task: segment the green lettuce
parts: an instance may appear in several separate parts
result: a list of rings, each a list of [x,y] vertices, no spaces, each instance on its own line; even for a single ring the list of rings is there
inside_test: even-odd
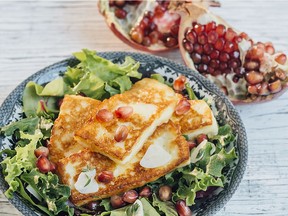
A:
[[[35,193],[37,193],[38,197],[41,197],[40,203],[43,203],[44,207],[45,205],[50,212],[49,216],[50,215],[56,215],[62,212],[68,212],[69,215],[73,215],[73,209],[68,207],[67,202],[70,195],[70,190],[69,186],[63,185],[59,183],[59,180],[57,175],[50,172],[46,174],[40,173],[38,169],[34,169],[29,172],[23,173],[20,177],[21,180],[26,183],[32,187]]]
[[[34,154],[34,150],[36,149],[37,143],[43,136],[40,130],[36,130],[34,135],[26,134],[21,131],[20,130],[20,135],[21,139],[27,139],[31,141],[28,144],[23,147],[18,146],[15,148],[16,154],[12,157],[6,157],[1,163],[3,170],[5,178],[5,181],[8,183],[9,187],[5,194],[8,198],[12,198],[13,194],[13,192],[17,191],[19,184],[17,180],[14,178],[18,177],[25,172],[29,171],[35,168],[36,160],[37,159]]]
[[[32,81],[28,82],[24,90],[23,97],[23,109],[26,116],[31,117],[42,116],[46,118],[55,119],[59,112],[58,101],[66,94],[70,94],[74,95],[79,94],[83,94],[91,98],[101,100],[128,90],[132,87],[132,82],[130,78],[134,78],[141,79],[142,74],[138,72],[140,65],[140,63],[128,56],[125,57],[125,61],[121,64],[115,64],[112,62],[97,55],[95,51],[91,51],[84,48],[82,52],[73,53],[74,55],[80,62],[74,67],[68,67],[63,76],[51,81],[44,86],[39,85]]]
[[[158,199],[156,195],[157,194],[153,194],[152,196],[153,202],[152,200],[152,205],[157,208],[160,212],[164,213],[167,216],[178,216],[178,214],[176,210],[175,205],[174,206],[173,202],[169,201],[164,202]]]
[[[221,148],[221,146],[224,147],[228,144],[234,142],[235,138],[236,138],[232,132],[232,129],[230,125],[226,124],[226,125],[219,127],[218,134],[214,136],[210,137],[210,140],[217,144],[218,147]]]
[[[32,134],[34,134],[37,127],[38,127],[39,121],[40,119],[37,117],[33,117],[31,118],[25,118],[15,122],[13,122],[8,125],[1,128],[1,133],[2,133],[6,136],[11,136],[17,130],[27,133]]]

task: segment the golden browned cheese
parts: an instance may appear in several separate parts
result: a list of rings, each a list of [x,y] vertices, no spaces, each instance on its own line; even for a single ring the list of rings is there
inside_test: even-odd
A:
[[[195,138],[198,135],[202,133],[210,135],[216,135],[218,132],[218,126],[215,118],[212,111],[206,102],[202,100],[188,100],[191,105],[191,106],[189,111],[182,115],[178,115],[174,114],[171,119],[173,122],[181,127],[181,133],[186,135],[191,139]]]
[[[71,201],[76,205],[83,205],[93,200],[109,197],[113,195],[121,193],[131,189],[139,187],[145,184],[156,180],[167,173],[170,172],[189,159],[190,155],[188,145],[185,139],[181,134],[178,126],[177,126],[171,121],[158,127],[145,143],[143,147],[132,159],[128,164],[117,164],[108,158],[98,153],[93,153],[87,150],[79,152],[61,160],[58,164],[58,174],[63,183],[69,185],[71,189]],[[99,186],[98,192],[83,194],[77,191],[74,186],[81,172],[88,167],[91,169],[96,169],[96,176],[94,178]],[[157,167],[148,168],[143,167],[143,163],[141,161],[147,153],[148,148],[153,148],[157,147],[164,149],[171,157],[168,162]],[[97,177],[102,171],[108,171],[113,171],[114,177],[110,183],[104,183],[98,182]]]
[[[101,102],[90,98],[80,96],[66,95],[61,106],[59,115],[54,124],[51,135],[50,142],[48,146],[50,154],[49,154],[51,162],[57,163],[61,159],[68,156],[73,153],[75,153],[84,148],[75,142],[73,138],[76,130],[81,128],[91,117],[97,113],[97,109]]]
[[[115,95],[108,99],[103,101],[99,107],[99,109],[106,109],[113,113],[118,107],[125,106],[131,106],[133,109],[133,114],[129,117],[125,119],[121,119],[114,117],[114,119],[108,122],[101,122],[95,117],[82,128],[75,133],[75,139],[85,148],[89,148],[91,151],[98,152],[108,157],[116,162],[125,164],[140,150],[145,142],[158,126],[166,122],[170,119],[179,100],[179,96],[174,92],[172,88],[153,79],[145,78],[133,85],[133,86],[130,90],[123,93]],[[122,125],[125,125],[129,129],[128,137],[122,142],[117,142],[113,139],[117,128]]]

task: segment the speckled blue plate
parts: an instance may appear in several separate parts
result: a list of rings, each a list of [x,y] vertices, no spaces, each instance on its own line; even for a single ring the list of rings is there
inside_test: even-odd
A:
[[[212,83],[199,74],[184,66],[167,59],[150,55],[137,53],[119,52],[105,52],[97,54],[103,57],[112,60],[116,63],[123,61],[125,56],[129,55],[141,63],[140,71],[144,77],[150,77],[150,73],[160,73],[167,81],[171,83],[181,74],[186,76],[196,95],[200,99],[205,98],[211,107],[218,122],[221,125],[228,123],[232,128],[237,137],[235,144],[236,150],[239,158],[234,168],[229,170],[226,174],[229,181],[225,186],[223,190],[218,191],[212,195],[202,200],[192,207],[194,215],[213,215],[223,207],[233,195],[243,177],[247,161],[248,153],[247,139],[245,129],[237,111],[225,95]],[[22,118],[22,94],[25,86],[28,81],[35,81],[39,84],[43,84],[48,82],[62,74],[66,71],[66,67],[76,65],[78,61],[72,57],[47,67],[34,74],[24,81],[9,95],[0,108],[0,125],[5,125],[12,121]],[[26,216],[43,214],[39,210],[35,209],[19,196],[16,194],[10,201],[16,208]],[[4,179],[2,172],[0,173],[0,187],[3,192],[7,190],[8,186]],[[8,140],[2,137],[0,140],[0,148],[3,149],[11,146]]]

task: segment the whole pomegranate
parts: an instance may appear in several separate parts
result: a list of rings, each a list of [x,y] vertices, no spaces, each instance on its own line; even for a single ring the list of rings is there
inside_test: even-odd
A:
[[[164,0],[140,0],[136,1],[110,0],[111,1],[103,0],[99,0],[99,7],[100,11],[104,16],[108,25],[115,34],[126,43],[134,48],[146,51],[162,51],[174,48],[178,46],[178,34],[180,19],[179,14],[169,11],[168,8],[170,1]],[[218,6],[219,4],[212,1],[208,1],[210,6]]]
[[[183,58],[187,66],[197,71],[219,86],[230,99],[235,103],[245,103],[255,101],[259,101],[270,100],[287,88],[288,78],[288,64],[287,57],[284,53],[276,52],[272,43],[255,42],[245,33],[236,30],[228,24],[221,18],[211,13],[203,4],[197,3],[188,3],[177,1],[172,1],[169,8],[180,14],[181,19],[178,37],[180,50]]]

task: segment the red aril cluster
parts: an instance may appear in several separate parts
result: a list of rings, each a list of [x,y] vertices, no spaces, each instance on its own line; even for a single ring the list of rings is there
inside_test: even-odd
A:
[[[154,23],[155,19],[159,19],[164,16],[164,15],[168,9],[169,1],[157,1],[158,5],[155,7],[153,11],[146,11],[145,14],[139,24],[131,29],[130,34],[131,39],[135,42],[144,46],[148,47],[159,42],[161,42],[168,48],[177,46],[178,44],[178,35],[180,19],[180,16],[178,20],[177,20],[172,24],[169,32],[161,32],[155,22]]]
[[[127,15],[127,11],[123,8],[126,4],[136,5],[141,3],[141,1],[140,0],[136,1],[132,1],[118,0],[110,0],[109,2],[109,6],[111,7],[115,7],[114,13],[117,18],[120,19],[125,19]]]
[[[238,43],[242,41],[242,36],[237,34],[233,29],[227,28],[221,24],[218,25],[213,21],[205,25],[202,25],[198,23],[192,23],[192,27],[187,30],[184,37],[183,41],[183,45],[185,49],[190,55],[194,63],[195,68],[202,74],[210,74],[214,76],[218,75],[223,74],[235,73],[237,77],[243,77],[243,74],[241,72],[241,67],[240,52],[238,47]]]
[[[286,73],[279,68],[275,68],[271,67],[268,73],[267,71],[260,66],[266,65],[269,60],[265,59],[265,56],[271,56],[275,54],[275,50],[271,42],[265,43],[258,42],[258,43],[252,46],[251,47],[246,54],[244,66],[245,72],[245,78],[248,84],[248,91],[251,95],[255,95],[266,96],[272,93],[276,93],[282,90],[282,85],[281,81],[286,80]],[[280,53],[280,54],[276,56],[274,60],[281,65],[286,64],[287,58],[285,54]]]

